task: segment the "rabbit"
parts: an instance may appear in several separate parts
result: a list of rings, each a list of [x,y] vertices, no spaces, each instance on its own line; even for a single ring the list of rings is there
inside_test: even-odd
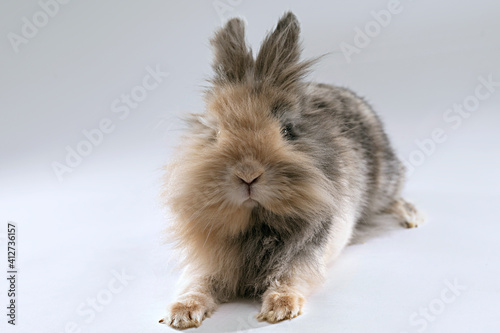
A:
[[[245,41],[244,24],[241,19],[233,18],[217,31],[211,41],[214,52],[213,77],[205,94],[205,113],[189,115],[189,128],[174,160],[166,167],[164,200],[174,221],[169,230],[182,256],[183,271],[179,293],[175,302],[168,307],[166,316],[159,321],[177,329],[197,327],[221,304],[237,297],[259,298],[263,302],[256,319],[273,323],[296,317],[302,313],[306,298],[325,278],[327,263],[336,258],[348,244],[360,241],[379,231],[399,226],[415,227],[423,220],[415,207],[401,197],[405,171],[393,150],[378,117],[367,103],[350,90],[326,84],[303,81],[304,77],[318,58],[300,61],[299,24],[295,14],[288,12],[282,16],[274,30],[266,36],[255,59]]]

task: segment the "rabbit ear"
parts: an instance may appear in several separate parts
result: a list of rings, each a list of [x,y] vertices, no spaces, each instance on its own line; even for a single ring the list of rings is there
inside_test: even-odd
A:
[[[255,75],[258,80],[269,81],[274,85],[276,85],[283,89],[293,88],[306,73],[313,61],[299,62],[301,48],[299,42],[300,26],[296,17],[292,12],[287,12],[279,21],[274,31],[268,34],[263,42],[255,63]]]
[[[253,67],[254,63],[251,50],[247,47],[245,42],[244,23],[241,19],[233,18],[226,23],[224,27],[218,30],[210,42],[213,47],[215,57],[212,66],[216,74],[213,81],[216,83],[230,82],[231,83],[241,82],[249,71]]]

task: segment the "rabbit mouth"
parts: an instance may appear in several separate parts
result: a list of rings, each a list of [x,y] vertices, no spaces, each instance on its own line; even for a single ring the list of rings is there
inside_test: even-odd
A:
[[[238,190],[241,201],[244,206],[254,206],[256,203],[256,193],[264,180],[265,180],[264,169],[261,164],[254,160],[245,160],[236,165],[232,171],[232,181]]]
[[[240,193],[242,193],[243,201],[243,205],[246,206],[252,206],[256,204],[257,203],[256,198],[256,191],[255,186],[257,186],[253,183],[241,182],[240,187]]]
[[[247,198],[244,202],[243,200],[242,206],[249,208],[252,208],[256,206],[257,204],[258,206],[258,202],[253,199],[249,197],[250,198]]]

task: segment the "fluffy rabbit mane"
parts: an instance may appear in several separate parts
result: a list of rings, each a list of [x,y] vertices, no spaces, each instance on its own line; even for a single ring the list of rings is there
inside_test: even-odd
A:
[[[201,114],[192,114],[188,120],[189,129],[174,161],[167,167],[165,187],[165,199],[174,220],[169,232],[174,238],[187,264],[195,264],[207,271],[225,272],[227,282],[238,280],[234,275],[240,268],[231,266],[241,264],[237,250],[230,245],[253,226],[264,222],[284,237],[292,237],[297,230],[306,228],[315,229],[321,226],[309,225],[319,219],[311,218],[332,210],[332,188],[333,184],[318,167],[318,161],[311,159],[310,151],[316,149],[305,142],[293,144],[292,129],[285,127],[299,116],[298,111],[301,106],[305,85],[301,80],[314,60],[300,62],[299,27],[292,13],[282,19],[275,30],[266,37],[255,60],[245,42],[243,21],[236,19],[230,20],[223,29],[219,30],[211,41],[215,55],[213,67],[215,73],[211,87],[206,93],[206,111]],[[259,186],[254,195],[254,202],[245,203],[236,184],[241,181],[238,176],[251,178],[253,174],[262,174],[259,178]]]

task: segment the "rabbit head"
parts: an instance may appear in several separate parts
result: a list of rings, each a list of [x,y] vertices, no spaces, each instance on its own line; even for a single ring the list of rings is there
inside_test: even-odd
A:
[[[211,81],[212,85],[206,93],[206,109],[204,113],[192,115],[189,120],[190,130],[182,145],[178,159],[171,166],[168,185],[170,194],[167,199],[171,209],[182,222],[185,234],[191,234],[199,228],[232,236],[246,229],[251,221],[252,210],[257,208],[278,216],[305,216],[322,210],[328,200],[328,194],[322,184],[326,184],[325,177],[309,154],[313,149],[306,138],[300,139],[301,105],[304,98],[304,85],[301,80],[314,60],[300,62],[299,25],[293,13],[287,13],[280,20],[274,30],[267,35],[255,60],[245,42],[244,25],[240,19],[233,19],[217,32],[211,41],[215,55],[213,65],[215,74]]]

